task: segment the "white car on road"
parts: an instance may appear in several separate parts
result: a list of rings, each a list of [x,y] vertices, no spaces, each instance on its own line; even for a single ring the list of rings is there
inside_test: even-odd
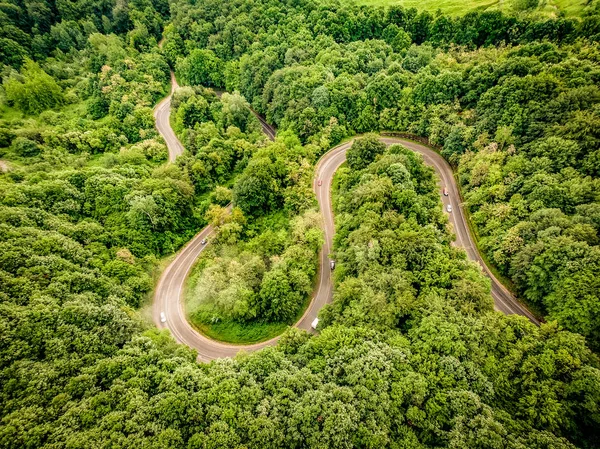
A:
[[[165,323],[167,321],[166,316],[164,312],[161,312],[160,315],[160,321],[161,323]]]
[[[316,318],[312,321],[311,326],[312,328],[316,330],[318,325],[319,320],[320,319]]]
[[[446,211],[449,213],[453,212],[452,211],[452,207],[449,203],[446,208]]]

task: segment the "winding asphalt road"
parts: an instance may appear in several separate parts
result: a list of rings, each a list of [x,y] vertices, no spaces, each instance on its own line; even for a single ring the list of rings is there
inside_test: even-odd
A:
[[[197,350],[199,361],[205,362],[218,358],[235,356],[240,350],[253,351],[278,342],[278,337],[257,344],[240,346],[217,342],[198,333],[187,321],[183,303],[183,293],[185,281],[196,260],[205,247],[201,241],[211,236],[213,229],[208,225],[188,243],[177,255],[161,276],[154,296],[154,321],[159,328],[168,328],[177,341]],[[390,137],[382,137],[381,141],[388,145],[399,143],[422,155],[425,163],[433,167],[439,177],[440,187],[440,196],[445,210],[448,203],[452,205],[453,212],[448,215],[456,236],[455,245],[464,248],[470,259],[478,262],[491,280],[491,290],[496,309],[506,314],[518,314],[526,317],[536,324],[540,324],[535,317],[495,278],[483,261],[471,237],[451,167],[444,158],[430,148],[405,139]],[[322,217],[325,240],[320,256],[320,267],[318,283],[313,299],[304,314],[294,326],[309,331],[312,322],[317,316],[321,308],[332,300],[333,286],[329,264],[329,255],[332,251],[334,231],[334,220],[331,201],[331,184],[336,171],[346,158],[346,151],[351,146],[353,141],[349,141],[330,150],[317,163],[313,189],[317,197]],[[168,114],[171,94],[156,107],[157,128],[167,143],[171,162],[182,152],[183,148],[170,127]],[[262,123],[265,134],[273,140],[276,131],[253,111]],[[441,194],[442,186],[448,190],[449,195],[445,196]],[[165,314],[166,322],[161,322],[161,313]],[[318,186],[318,180],[322,180],[322,185]],[[177,86],[173,77],[173,85]]]
[[[174,93],[179,86],[173,71],[171,71],[171,90],[168,96],[163,99],[154,109],[154,116],[157,129],[165,141],[169,155],[169,162],[174,162],[178,156],[182,154],[185,149],[175,134],[170,124],[171,100]],[[274,127],[267,123],[257,112],[250,108],[251,111],[259,121],[263,132],[270,140],[275,140],[276,131]],[[220,98],[224,91],[214,89],[215,94]]]
[[[170,125],[171,100],[174,92],[179,86],[177,82],[173,71],[171,71],[171,91],[168,96],[163,99],[154,109],[154,116],[157,129],[165,141],[169,154],[169,162],[174,162],[177,156],[181,155],[185,149],[175,134]]]

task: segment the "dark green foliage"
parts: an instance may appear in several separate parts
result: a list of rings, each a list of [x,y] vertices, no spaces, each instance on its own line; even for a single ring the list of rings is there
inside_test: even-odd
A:
[[[5,148],[10,146],[15,137],[15,134],[10,129],[6,128],[0,128],[0,146],[1,148]]]
[[[432,172],[413,152],[395,144],[383,156],[379,155],[374,162],[344,171],[337,176],[340,194],[337,204],[336,270],[339,283],[335,293],[333,306],[325,312],[326,323],[332,321],[353,324],[361,322],[383,330],[393,327],[399,327],[420,307],[436,298],[440,298],[465,314],[478,314],[492,309],[488,283],[481,278],[478,268],[464,260],[464,254],[452,250],[447,244],[450,239],[445,227],[446,221],[439,208],[437,187]],[[355,145],[373,144],[372,137],[356,140]]]
[[[19,68],[28,57],[40,60],[47,58],[56,49],[64,53],[85,48],[89,36],[98,32],[107,33],[128,34],[128,43],[139,50],[146,50],[159,39],[164,18],[168,17],[168,6],[166,1],[160,0],[155,2],[145,1],[122,2],[115,0],[103,0],[91,2],[86,0],[60,0],[56,1],[35,0],[26,2],[18,1],[3,2],[0,6],[0,63]]]
[[[38,155],[40,151],[39,145],[34,141],[24,137],[18,137],[12,142],[11,149],[15,155],[23,157],[29,157]]]
[[[315,158],[347,135],[384,129],[407,131],[430,138],[458,168],[459,177],[484,250],[502,272],[512,277],[522,295],[568,328],[583,333],[597,348],[600,208],[597,194],[600,169],[598,102],[598,49],[583,38],[599,39],[597,15],[578,22],[562,18],[543,20],[480,11],[456,19],[400,7],[380,8],[272,0],[225,1],[36,1],[1,3],[0,61],[22,71],[5,70],[8,99],[33,117],[0,123],[0,147],[15,163],[0,182],[0,446],[12,449],[45,447],[268,448],[592,448],[600,446],[600,370],[582,336],[564,331],[554,321],[537,328],[522,318],[495,314],[484,275],[451,244],[432,171],[413,153],[398,145],[385,150],[370,137],[357,141],[336,183],[335,300],[321,315],[319,336],[291,329],[274,348],[202,366],[193,353],[141,321],[136,311],[151,290],[156,258],[179,248],[200,226],[198,198],[220,184],[233,185],[233,193],[218,188],[211,197],[222,206],[232,199],[239,209],[208,208],[207,218],[218,228],[214,256],[200,278],[215,307],[203,318],[292,322],[313,287],[320,236],[311,187]],[[167,93],[168,65],[177,67],[181,81],[241,91],[219,98],[200,87],[180,89],[173,100],[175,125],[187,150],[177,163],[159,167],[167,152],[155,133],[151,107]],[[243,97],[280,128],[277,142],[267,145]],[[171,12],[160,55],[154,46]],[[22,94],[27,84],[41,93],[38,99]]]
[[[253,1],[252,39],[247,39],[248,20],[242,7],[224,8],[215,1],[196,8],[196,28],[187,23],[188,9],[175,16],[170,36],[212,52],[239,72],[235,85],[270,122],[294,132],[303,141],[327,149],[345,135],[382,130],[404,131],[426,137],[459,169],[464,194],[486,254],[503,274],[512,278],[522,296],[537,307],[541,313],[590,338],[594,347],[598,347],[596,317],[600,296],[596,288],[561,287],[596,277],[595,256],[600,238],[576,211],[579,206],[598,204],[600,166],[598,105],[600,101],[597,45],[585,40],[597,34],[591,17],[579,23],[565,18],[537,20],[521,17],[509,17],[498,12],[475,12],[456,19],[397,8],[382,10],[331,4],[327,12],[310,3],[291,6],[278,1]],[[547,244],[540,243],[531,254],[524,247],[565,234],[559,229],[531,230],[527,217],[543,209],[559,209],[570,222],[566,237],[577,242],[577,249],[558,259],[562,262],[586,263],[586,276],[576,281],[573,272],[550,265],[537,275]],[[251,213],[278,208],[277,190],[269,183],[275,175],[257,167],[255,175],[237,186],[241,206]],[[369,156],[362,163],[350,149],[349,165],[362,168],[372,160]],[[503,155],[487,156],[482,150],[490,146]],[[221,17],[227,27],[213,26],[215,17]],[[233,29],[242,31],[239,41],[230,38]],[[465,46],[446,51],[452,43]],[[492,48],[502,41],[508,47]]]
[[[356,140],[348,151],[346,157],[349,167],[354,170],[360,170],[366,167],[374,161],[376,157],[384,152],[386,147],[384,143],[380,142],[378,136],[374,134],[370,134]]]
[[[177,67],[177,72],[186,84],[223,87],[223,73],[222,61],[210,50],[195,49],[191,52],[189,56],[178,62]]]
[[[260,132],[260,125],[248,108],[245,100],[237,94],[223,94],[220,100],[213,91],[198,86],[194,88],[187,86],[176,90],[172,99],[175,130],[179,135],[188,153],[178,159],[178,164],[186,169],[195,185],[196,193],[206,192],[218,184],[224,184],[236,173],[245,167],[256,148],[256,143],[264,138]]]

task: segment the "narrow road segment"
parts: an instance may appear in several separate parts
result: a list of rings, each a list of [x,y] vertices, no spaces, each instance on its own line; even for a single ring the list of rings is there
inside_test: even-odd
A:
[[[170,124],[171,100],[174,92],[179,87],[173,71],[171,71],[171,90],[168,96],[163,99],[154,109],[154,116],[157,129],[165,141],[169,155],[169,162],[174,162],[177,156],[181,155],[185,149],[175,134]]]

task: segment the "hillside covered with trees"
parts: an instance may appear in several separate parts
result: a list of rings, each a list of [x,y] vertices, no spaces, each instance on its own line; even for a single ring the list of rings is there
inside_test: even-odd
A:
[[[599,137],[600,17],[541,19],[485,11],[454,18],[397,7],[381,9],[310,0],[156,1],[10,1],[1,3],[0,218],[0,448],[352,448],[592,448],[600,446],[600,258]],[[290,328],[276,346],[203,365],[196,361],[196,354],[147,322],[141,309],[152,292],[160,260],[183,246],[208,220],[218,228],[216,241],[197,281],[213,314],[240,321],[256,319],[290,320],[309,293],[321,236],[315,225],[312,175],[318,157],[348,136],[384,130],[407,132],[429,139],[454,166],[483,252],[501,273],[510,278],[520,296],[544,315],[547,322],[537,327],[524,318],[495,313],[487,279],[452,241],[433,172],[418,155],[399,145],[387,148],[372,135],[356,140],[335,180],[334,199],[336,219],[334,301],[321,312],[318,336]],[[167,150],[154,125],[152,107],[168,93],[170,68],[184,86],[174,96],[172,122],[187,151],[172,164],[166,164]],[[276,142],[266,140],[247,105],[280,128]],[[233,199],[232,215],[223,209]]]

